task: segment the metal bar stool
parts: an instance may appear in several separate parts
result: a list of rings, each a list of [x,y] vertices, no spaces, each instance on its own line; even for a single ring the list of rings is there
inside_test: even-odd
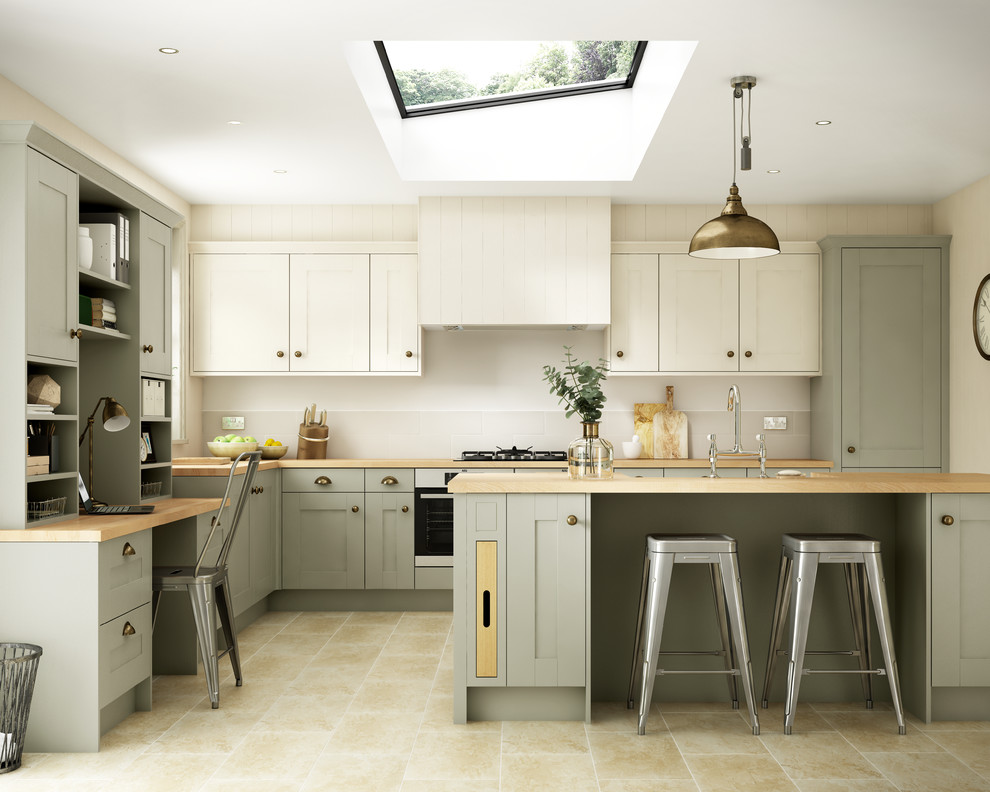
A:
[[[733,709],[738,709],[736,678],[741,676],[754,736],[759,734],[759,728],[735,539],[719,534],[697,534],[675,535],[648,535],[627,704],[632,710],[638,674],[641,670],[641,682],[638,733],[643,736],[652,697],[655,678],[660,675],[681,674],[727,674]],[[661,652],[660,646],[671,578],[674,564],[709,564],[721,643],[721,650]],[[713,655],[724,657],[725,671],[666,670],[658,667],[661,654],[672,655]]]
[[[232,463],[223,497],[195,566],[152,567],[152,602],[153,630],[162,591],[184,591],[189,595],[212,708],[219,708],[219,675],[218,660],[229,653],[237,687],[242,685],[240,659],[228,580],[227,557],[233,542],[261,456],[261,451],[241,453]],[[214,536],[221,525],[221,521],[238,465],[245,460],[247,465],[228,531],[223,540],[214,566],[205,566],[204,561]],[[227,648],[220,651],[217,639],[217,616],[218,612]]]
[[[782,552],[761,706],[767,709],[769,693],[778,655],[788,655],[784,734],[791,734],[796,712],[801,676],[807,674],[861,674],[866,708],[873,707],[872,677],[887,675],[899,733],[906,734],[902,703],[880,552],[880,542],[868,536],[859,534],[783,534]],[[807,637],[819,563],[843,564],[850,610],[856,650],[806,650]],[[859,657],[859,670],[813,670],[804,668],[805,655],[843,655]],[[870,643],[869,616],[871,597],[885,664],[883,668],[873,669]],[[789,650],[780,651],[785,623],[790,631]]]

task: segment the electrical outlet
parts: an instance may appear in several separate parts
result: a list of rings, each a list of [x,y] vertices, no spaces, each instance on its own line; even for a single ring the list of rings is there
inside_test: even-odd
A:
[[[784,416],[771,417],[765,416],[763,420],[763,426],[764,430],[786,430],[787,426],[787,418]]]
[[[226,429],[245,429],[245,420],[243,416],[225,416],[221,418],[221,428]]]

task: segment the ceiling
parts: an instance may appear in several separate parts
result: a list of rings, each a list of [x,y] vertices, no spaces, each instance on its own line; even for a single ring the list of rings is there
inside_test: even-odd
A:
[[[0,0],[0,73],[192,204],[414,203],[420,195],[609,195],[617,203],[721,203],[732,177],[731,77],[745,73],[759,78],[752,93],[753,169],[737,180],[746,203],[932,203],[990,173],[990,103],[986,98],[990,61],[990,3],[985,0],[838,0],[810,3],[781,0],[724,1],[530,0],[374,0],[359,3],[336,0],[174,0],[159,4],[126,0]],[[634,179],[614,182],[454,181],[403,181],[399,176],[344,57],[344,42],[380,39],[583,39],[695,40],[699,43]],[[165,45],[181,50],[176,56],[158,53]]]

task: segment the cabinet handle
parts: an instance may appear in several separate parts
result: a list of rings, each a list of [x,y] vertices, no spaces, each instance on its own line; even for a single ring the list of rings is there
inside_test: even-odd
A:
[[[355,505],[351,507],[351,511],[354,513],[360,512],[359,511],[359,507],[356,505]]]
[[[324,486],[332,484],[332,482],[330,478],[322,475],[315,479],[314,483],[318,485]]]
[[[153,345],[143,345],[142,350],[146,353],[153,353],[153,349],[154,351]]]
[[[302,356],[302,352],[298,350],[294,352],[294,356],[297,358],[301,358]]]
[[[855,453],[856,450],[854,446],[850,446],[847,448],[847,452],[851,454]]]
[[[386,475],[381,481],[381,485],[394,485],[398,484],[398,480],[394,477],[390,475]]]
[[[744,353],[746,358],[751,358],[753,353],[749,350],[748,350]]]
[[[409,509],[409,507],[407,506],[402,506],[401,511],[404,513],[408,513]]]
[[[136,555],[136,552],[132,545],[128,542],[125,542],[122,551],[122,556],[132,556]]]
[[[82,329],[71,329],[69,334],[71,338],[75,339],[76,338],[81,338],[83,334]]]
[[[264,490],[263,486],[259,486],[257,489],[258,490],[258,494],[262,494],[264,491]]]
[[[280,350],[279,349],[276,353],[276,355],[279,359],[280,358],[284,357],[284,351]]]
[[[947,526],[950,526],[954,524],[954,518],[950,515],[944,515],[941,519],[942,523]]]
[[[577,524],[577,520],[576,516],[572,515],[569,515],[566,519],[567,524],[572,526]]]
[[[407,358],[411,358],[413,355],[412,351],[407,350],[405,353],[405,357]]]
[[[735,354],[733,350],[729,350],[727,353],[727,357],[731,358],[734,357],[734,353]]]
[[[122,635],[127,636],[131,636],[137,633],[136,631],[129,621],[126,621],[122,631]]]

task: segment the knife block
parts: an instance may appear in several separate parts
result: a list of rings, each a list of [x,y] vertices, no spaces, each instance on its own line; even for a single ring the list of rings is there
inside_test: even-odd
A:
[[[327,455],[328,436],[329,430],[328,426],[312,423],[308,424],[302,423],[299,428],[298,439],[297,459],[325,459]]]

